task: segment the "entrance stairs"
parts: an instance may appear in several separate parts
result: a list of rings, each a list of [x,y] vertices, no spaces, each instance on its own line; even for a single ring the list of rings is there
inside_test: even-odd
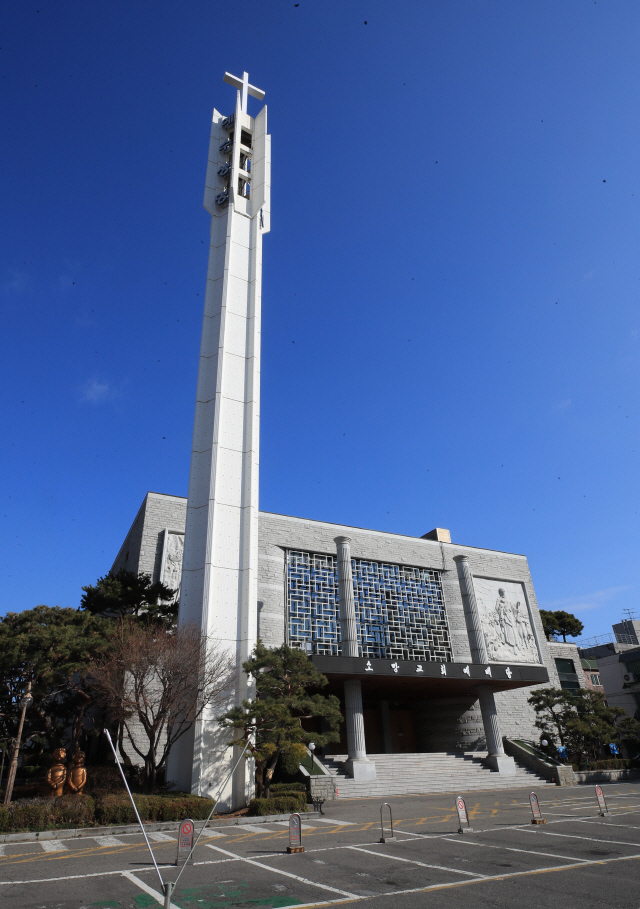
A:
[[[333,779],[339,798],[353,798],[441,792],[454,793],[476,790],[507,789],[537,787],[556,784],[516,763],[516,775],[504,776],[481,763],[487,752],[446,753],[371,754],[367,756],[376,764],[376,779],[371,781],[355,781],[343,771],[347,755],[335,755],[322,758],[322,763]],[[323,777],[315,777],[319,782]]]

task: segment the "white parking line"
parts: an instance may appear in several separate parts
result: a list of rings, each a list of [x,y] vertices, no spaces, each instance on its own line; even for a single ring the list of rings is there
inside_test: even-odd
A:
[[[471,877],[479,880],[487,877],[479,873],[471,872],[444,866],[424,863],[416,860],[411,860],[389,853],[376,852],[372,850],[354,846],[349,846],[348,848],[353,850],[388,859],[413,864],[422,867],[446,871]]]
[[[301,822],[301,830],[309,830],[320,829],[313,825],[303,822]],[[275,821],[270,823],[274,825],[283,827],[288,828],[289,826],[289,821]]]
[[[45,852],[57,852],[68,851],[68,847],[58,840],[44,840],[40,841],[40,845]]]
[[[357,895],[323,884],[312,881],[302,877],[244,857],[240,856],[216,846],[212,844],[207,844],[209,848],[231,857],[238,858],[243,862],[263,869],[268,871],[294,879],[311,886],[329,891],[351,899],[358,899]]]
[[[348,826],[357,825],[353,822],[345,821],[319,817],[321,818],[314,818],[314,823],[316,822],[334,825]]]
[[[515,852],[542,856],[547,857],[552,857],[556,859],[566,859],[572,861],[583,862],[587,862],[588,860],[581,858],[570,856],[566,856],[533,850],[527,849],[520,849],[513,847],[498,846],[481,842],[462,839],[454,840],[452,837],[448,840],[457,844],[476,846],[484,848],[488,848]]]
[[[635,843],[623,841],[617,841],[592,837],[588,837],[570,834],[557,833],[544,830],[538,832],[543,835],[547,835],[559,837],[577,839],[600,843],[626,845],[636,848],[640,847],[640,843],[636,842]]]
[[[154,898],[160,905],[164,905],[164,895],[152,888],[133,874],[130,872],[125,872],[121,875],[134,884],[150,896]],[[180,909],[180,907],[176,906],[172,901],[170,904],[170,909]]]
[[[94,838],[98,846],[101,847],[127,845],[123,841],[114,836],[108,836],[104,836],[96,837]]]

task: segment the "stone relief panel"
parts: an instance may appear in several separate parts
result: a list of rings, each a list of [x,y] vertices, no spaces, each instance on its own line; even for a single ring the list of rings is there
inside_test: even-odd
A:
[[[474,586],[488,653],[490,661],[507,662],[541,663],[532,625],[526,595],[522,583],[474,577]]]
[[[176,597],[179,601],[184,547],[184,533],[166,530],[163,551],[163,556],[160,575],[160,579],[166,586],[177,591]]]

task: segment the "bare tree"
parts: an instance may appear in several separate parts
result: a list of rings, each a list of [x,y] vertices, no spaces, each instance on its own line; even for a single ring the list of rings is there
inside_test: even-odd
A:
[[[125,619],[119,623],[109,654],[90,668],[93,685],[113,720],[124,727],[135,751],[143,759],[146,789],[150,792],[155,788],[158,773],[165,768],[172,746],[193,724],[207,707],[221,708],[227,705],[235,671],[235,660],[216,643],[207,640],[196,626],[188,625],[175,629],[138,623]],[[142,730],[146,739],[143,745],[136,741],[134,726]]]

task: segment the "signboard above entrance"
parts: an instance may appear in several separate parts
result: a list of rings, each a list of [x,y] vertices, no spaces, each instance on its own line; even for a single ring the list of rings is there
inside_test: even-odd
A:
[[[417,684],[429,682],[433,685],[436,679],[442,683],[452,682],[457,687],[456,683],[465,682],[474,686],[484,683],[490,684],[495,690],[522,687],[526,685],[541,684],[550,680],[545,666],[520,664],[477,664],[469,662],[461,663],[431,661],[427,662],[393,659],[373,659],[350,657],[314,655],[311,659],[318,670],[329,677],[343,676],[358,677],[372,681],[378,678],[397,678],[407,682],[411,679]]]

